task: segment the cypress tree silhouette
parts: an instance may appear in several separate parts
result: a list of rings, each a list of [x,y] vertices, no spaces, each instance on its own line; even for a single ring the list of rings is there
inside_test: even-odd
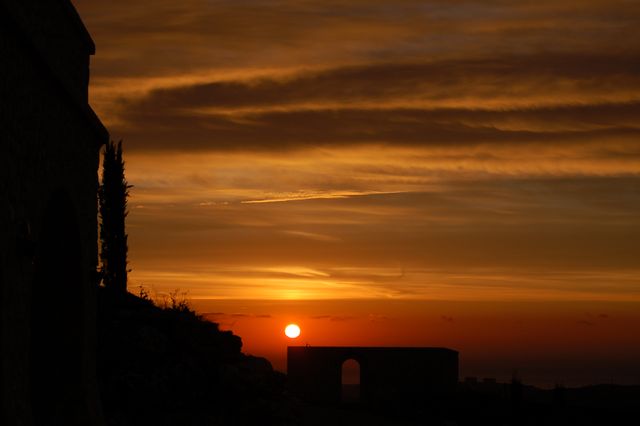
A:
[[[125,293],[127,289],[127,236],[125,228],[125,219],[128,213],[127,208],[127,199],[130,187],[124,177],[124,162],[122,156],[122,140],[117,145],[113,142],[109,142],[106,146],[103,157],[103,169],[102,184],[99,188],[99,208],[101,220],[100,231],[101,252],[100,257],[102,265],[101,270],[105,287],[117,292]]]

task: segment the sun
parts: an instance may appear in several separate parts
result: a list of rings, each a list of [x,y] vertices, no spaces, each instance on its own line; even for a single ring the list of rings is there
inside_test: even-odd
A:
[[[301,331],[299,326],[295,324],[291,324],[287,325],[284,332],[286,336],[293,339],[298,337],[300,335]]]

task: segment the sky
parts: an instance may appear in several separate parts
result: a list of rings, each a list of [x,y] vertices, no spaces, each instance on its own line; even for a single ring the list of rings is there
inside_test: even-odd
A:
[[[632,0],[434,0],[430,1],[354,0],[181,0],[73,0],[98,47],[91,68],[90,102],[116,140],[124,139],[127,179],[134,185],[129,202],[130,291],[144,286],[160,296],[180,288],[198,311],[243,336],[245,351],[267,356],[282,370],[286,343],[281,330],[290,321],[302,324],[301,340],[308,344],[449,346],[461,351],[461,374],[507,377],[518,369],[527,381],[581,383],[593,381],[640,382],[640,344],[631,331],[640,325],[640,2]]]

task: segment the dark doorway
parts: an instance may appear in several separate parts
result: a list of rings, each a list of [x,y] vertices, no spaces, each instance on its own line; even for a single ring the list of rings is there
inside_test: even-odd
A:
[[[77,220],[71,199],[63,193],[57,193],[50,201],[45,211],[42,228],[38,236],[35,263],[35,273],[31,296],[30,347],[29,355],[30,367],[30,393],[35,425],[80,425],[83,419],[84,395],[82,384],[84,337],[82,271],[82,255]]]
[[[349,359],[343,362],[341,372],[342,377],[341,382],[341,401],[344,403],[356,403],[360,401],[361,397],[361,370],[359,362],[353,359]]]

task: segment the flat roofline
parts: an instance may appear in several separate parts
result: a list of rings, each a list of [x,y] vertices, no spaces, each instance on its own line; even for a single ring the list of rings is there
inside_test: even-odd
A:
[[[441,347],[422,347],[404,346],[400,347],[394,346],[345,346],[314,346],[311,345],[307,346],[287,346],[287,349],[301,349],[324,350],[361,350],[384,351],[392,350],[393,351],[444,351],[458,353],[458,351],[453,349]]]

